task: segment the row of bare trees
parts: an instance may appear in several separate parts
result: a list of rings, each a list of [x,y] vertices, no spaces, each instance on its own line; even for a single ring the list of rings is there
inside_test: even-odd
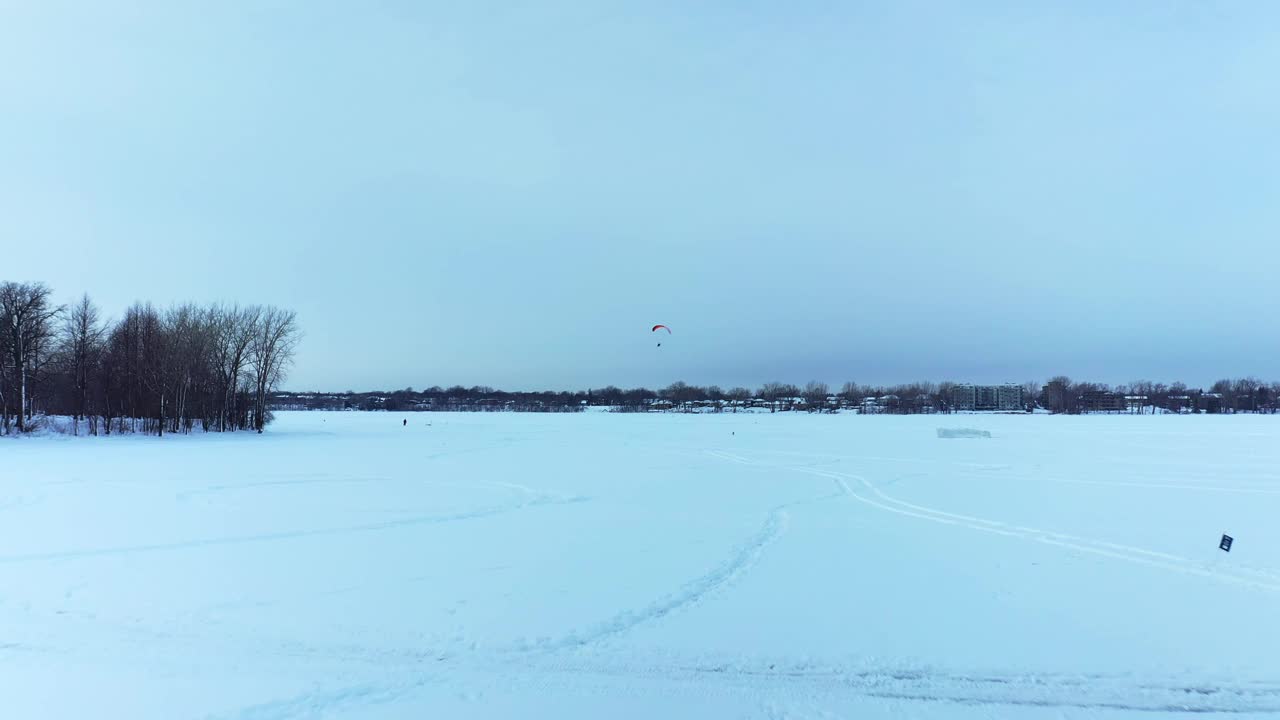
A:
[[[851,382],[845,383],[837,392],[824,382],[811,381],[802,386],[780,382],[767,382],[755,391],[742,387],[723,390],[716,386],[700,387],[678,382],[658,392],[658,397],[670,401],[675,407],[689,407],[695,403],[762,404],[774,410],[792,410],[800,408],[811,410],[826,408],[831,409],[858,403],[864,399],[888,397],[904,399],[902,409],[916,408],[905,400],[914,402],[921,398],[937,399],[940,404],[944,395],[940,392],[950,387],[950,383],[937,384],[925,382],[891,386],[866,386]]]
[[[108,322],[87,295],[69,307],[54,304],[51,291],[44,283],[0,283],[0,290],[0,433],[25,432],[39,415],[70,415],[74,433],[142,432],[160,435],[167,432],[262,430],[270,419],[268,400],[290,366],[300,334],[294,312],[270,306],[179,305],[162,311],[147,303],[134,303],[118,321]]]
[[[1090,397],[1118,396],[1126,399],[1136,412],[1153,412],[1160,410],[1183,412],[1233,413],[1280,413],[1280,382],[1267,382],[1254,377],[1218,380],[1208,388],[1192,387],[1180,382],[1167,383],[1141,380],[1119,385],[1073,380],[1066,376],[1054,376],[1036,393],[1032,394],[1039,406],[1052,412],[1073,414],[1090,411],[1086,400]]]
[[[865,385],[847,381],[837,389],[818,380],[802,385],[771,381],[754,390],[743,387],[698,386],[679,381],[656,391],[643,387],[624,389],[614,386],[578,391],[509,392],[485,386],[393,390],[366,392],[275,392],[269,400],[276,409],[299,410],[480,411],[576,412],[587,407],[603,407],[621,412],[676,411],[699,412],[735,411],[746,406],[781,411],[825,412],[855,409],[864,412],[908,414],[952,412],[962,408],[956,397],[957,383],[924,381],[891,385]],[[1182,385],[1143,381],[1114,386],[1090,382],[1076,382],[1058,375],[1046,384],[1032,381],[1021,384],[1021,412],[1039,408],[1062,413],[1089,412],[1089,402],[1099,403],[1099,395],[1119,396],[1108,407],[1132,407],[1132,412],[1280,412],[1280,383],[1265,383],[1255,378],[1217,381],[1207,391]],[[1136,407],[1127,403],[1130,398],[1139,401]]]
[[[750,404],[778,411],[803,409],[811,412],[863,406],[864,401],[871,401],[875,412],[904,413],[950,412],[955,409],[953,393],[957,383],[925,381],[892,385],[863,385],[848,381],[837,390],[823,382],[812,381],[803,386],[780,382],[767,382],[753,392],[745,388],[724,390],[716,386],[703,387],[677,382],[655,393],[643,389],[624,391],[611,387],[595,393],[594,400],[606,404],[643,410],[654,406],[654,400],[664,400],[674,409],[693,409],[700,406],[730,407]],[[1280,382],[1268,383],[1253,377],[1219,380],[1207,389],[1193,388],[1179,382],[1168,384],[1143,380],[1114,386],[1092,382],[1074,382],[1063,376],[1057,376],[1044,385],[1034,381],[1021,383],[1024,410],[1042,408],[1055,412],[1075,413],[1089,411],[1085,401],[1092,396],[1109,395],[1136,402],[1135,412],[1176,411],[1222,413],[1280,413]]]

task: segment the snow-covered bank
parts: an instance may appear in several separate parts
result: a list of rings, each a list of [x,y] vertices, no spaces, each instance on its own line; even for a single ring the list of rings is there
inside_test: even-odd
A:
[[[1280,713],[1280,526],[1280,422],[1266,416],[1136,417],[965,416],[965,425],[993,434],[980,442],[941,441],[932,416],[411,414],[349,413],[282,413],[267,435],[40,439],[0,445],[0,715],[7,717],[233,718],[570,717],[1129,717],[1217,712]],[[1237,538],[1231,554],[1216,549],[1223,531]]]

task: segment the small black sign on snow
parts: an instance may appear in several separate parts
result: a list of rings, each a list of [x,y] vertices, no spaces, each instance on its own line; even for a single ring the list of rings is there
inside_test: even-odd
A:
[[[1224,551],[1230,552],[1231,547],[1233,542],[1233,538],[1231,536],[1224,534],[1220,542],[1219,548]]]

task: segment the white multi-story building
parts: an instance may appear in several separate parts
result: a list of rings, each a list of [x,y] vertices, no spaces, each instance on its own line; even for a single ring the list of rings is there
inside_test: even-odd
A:
[[[976,411],[1020,411],[1025,409],[1024,393],[1022,386],[1014,384],[990,385],[961,384],[953,387],[951,394],[951,405],[953,409]]]

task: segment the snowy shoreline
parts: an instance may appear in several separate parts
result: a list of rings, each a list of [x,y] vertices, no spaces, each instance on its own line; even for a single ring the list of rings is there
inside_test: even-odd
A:
[[[1261,417],[1274,416],[1280,419],[1280,414],[1264,413],[1189,413],[1157,412],[1153,413],[1105,412],[1070,414],[1054,414],[1039,410],[1032,412],[984,411],[960,411],[944,413],[865,413],[853,411],[818,412],[745,409],[738,411],[661,411],[633,412],[610,408],[595,407],[572,413],[553,413],[522,411],[415,411],[356,410],[334,411],[317,410],[299,411],[274,411],[278,413],[310,415],[354,415],[383,416],[402,421],[419,418],[439,418],[477,416],[517,416],[544,417],[551,415],[570,417],[584,415],[598,416],[655,417],[814,417],[933,418],[940,423],[951,417],[980,418],[1013,417],[1097,418],[1171,416],[1212,418],[1231,417]],[[153,434],[130,430],[106,432],[90,433],[86,421],[80,420],[79,433],[72,431],[72,419],[67,416],[36,415],[31,421],[32,429],[23,435],[14,429],[8,434],[0,433],[0,438],[79,437],[158,437]],[[196,428],[186,433],[166,432],[163,437],[188,437],[223,434]],[[236,436],[259,434],[249,429],[230,433]],[[270,435],[274,427],[268,424],[263,434]]]

